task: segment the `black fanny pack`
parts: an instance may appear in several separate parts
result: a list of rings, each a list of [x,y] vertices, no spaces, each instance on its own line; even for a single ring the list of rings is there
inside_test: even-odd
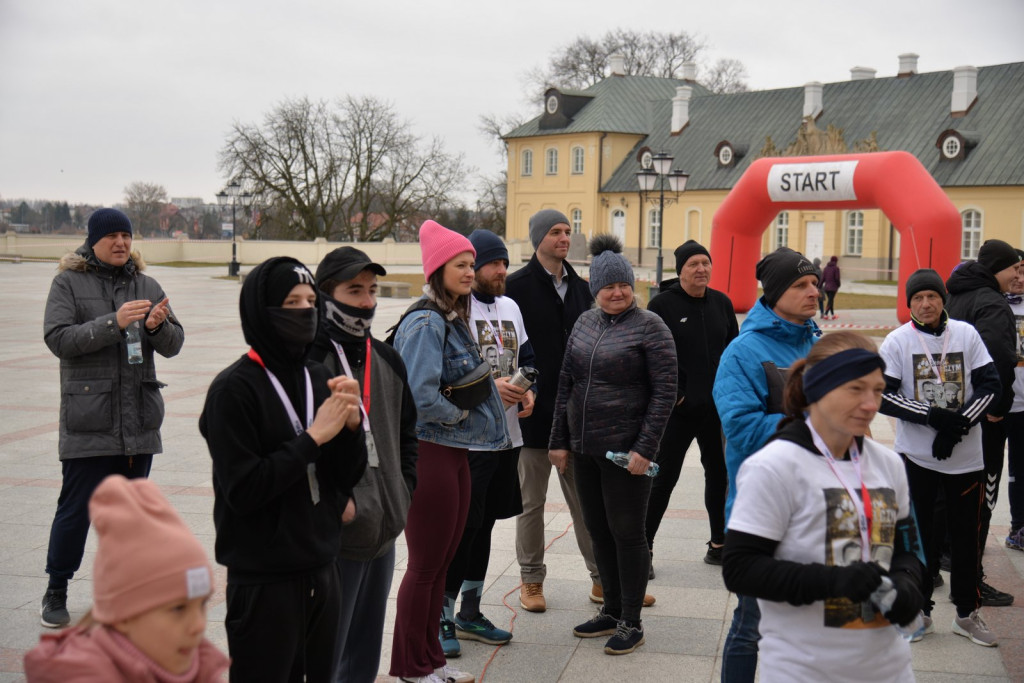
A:
[[[486,361],[482,363],[455,381],[445,386],[441,387],[440,392],[446,399],[457,407],[464,410],[471,410],[485,401],[491,393],[491,367]]]

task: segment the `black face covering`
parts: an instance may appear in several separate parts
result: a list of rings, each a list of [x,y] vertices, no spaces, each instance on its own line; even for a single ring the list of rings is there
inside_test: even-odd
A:
[[[324,302],[326,322],[329,328],[334,327],[351,336],[361,339],[368,335],[375,313],[376,307],[368,309],[359,308],[340,302],[325,294],[321,293]]]
[[[268,317],[282,343],[293,357],[301,357],[315,338],[317,329],[317,312],[315,308],[306,308],[298,309],[275,307],[266,307]]]

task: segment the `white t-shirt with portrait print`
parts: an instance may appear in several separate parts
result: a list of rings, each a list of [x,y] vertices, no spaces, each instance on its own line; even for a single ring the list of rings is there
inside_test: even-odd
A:
[[[1014,413],[1024,412],[1024,347],[1021,346],[1024,342],[1024,303],[1009,304],[1015,318],[1017,356],[1018,362],[1015,369],[1014,392],[1013,402],[1010,411]]]
[[[980,336],[972,325],[958,320],[949,319],[942,334],[937,336],[921,332],[908,322],[887,335],[878,351],[886,363],[885,375],[901,380],[900,393],[904,396],[927,405],[958,410],[973,398],[971,371],[993,362]],[[984,466],[981,447],[981,426],[976,424],[953,449],[951,457],[940,461],[932,456],[932,447],[937,431],[928,425],[897,420],[894,450],[905,455],[916,464],[923,468],[948,474],[960,474],[982,470]],[[928,360],[925,350],[932,357]]]
[[[739,531],[779,542],[773,557],[780,560],[838,566],[862,559],[859,517],[847,491],[824,457],[792,442],[776,438],[741,464],[737,479],[737,495],[729,522],[729,531]],[[800,606],[760,599],[759,679],[761,683],[913,681],[910,646],[880,613],[867,623],[861,617],[861,605],[843,598],[823,600]],[[887,569],[892,556],[897,521],[910,515],[909,490],[904,465],[896,453],[865,437],[860,462],[864,485],[868,489],[872,508],[869,557]],[[859,496],[861,483],[851,459],[835,462],[838,474]]]
[[[520,310],[515,301],[505,296],[495,297],[494,302],[489,304],[482,302],[474,296],[471,299],[470,328],[485,361],[491,364],[493,377],[508,377],[515,373],[519,366],[519,350],[528,339]],[[513,447],[521,447],[524,443],[517,415],[519,408],[517,404],[506,409],[506,422]],[[495,340],[495,335],[500,336],[500,344]]]

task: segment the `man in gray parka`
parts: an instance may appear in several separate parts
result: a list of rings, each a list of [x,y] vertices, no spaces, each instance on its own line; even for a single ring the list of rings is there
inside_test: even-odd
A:
[[[89,526],[88,501],[101,480],[114,473],[131,478],[148,476],[154,454],[162,451],[159,429],[165,412],[154,364],[154,351],[167,358],[179,353],[185,336],[159,284],[142,273],[144,265],[139,254],[132,251],[132,225],[125,213],[104,207],[90,215],[86,244],[62,258],[47,299],[44,320],[44,342],[60,360],[61,399],[59,425],[59,455],[62,466],[62,485],[51,530],[46,565],[49,583],[41,605],[41,622],[44,627],[61,628],[71,621],[66,605],[68,583],[81,564]]]

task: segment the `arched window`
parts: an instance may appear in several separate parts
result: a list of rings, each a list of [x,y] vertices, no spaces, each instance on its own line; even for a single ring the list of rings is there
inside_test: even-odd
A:
[[[620,209],[614,209],[611,214],[611,228],[612,234],[616,235],[625,244],[626,220],[626,214],[624,210]]]
[[[852,211],[847,214],[846,235],[846,254],[853,256],[861,256],[863,249],[863,233],[864,215],[862,211]]]
[[[660,209],[656,208],[651,208],[648,213],[648,230],[647,234],[648,238],[648,247],[655,248],[659,246],[661,238],[661,220]]]
[[[980,212],[975,210],[968,210],[961,213],[962,221],[962,258],[967,259],[976,259],[981,242],[982,232],[982,217]]]
[[[525,149],[522,151],[521,172],[521,176],[532,176],[533,154],[531,149]]]
[[[571,174],[582,174],[584,171],[584,148],[580,146],[574,146],[571,151]]]
[[[550,148],[546,150],[546,175],[557,175],[558,171],[558,150],[555,148]]]
[[[571,227],[574,234],[578,234],[582,233],[582,212],[579,208],[571,210],[571,221],[572,223]]]
[[[785,211],[779,213],[776,220],[773,250],[782,247],[788,246],[789,214]]]

